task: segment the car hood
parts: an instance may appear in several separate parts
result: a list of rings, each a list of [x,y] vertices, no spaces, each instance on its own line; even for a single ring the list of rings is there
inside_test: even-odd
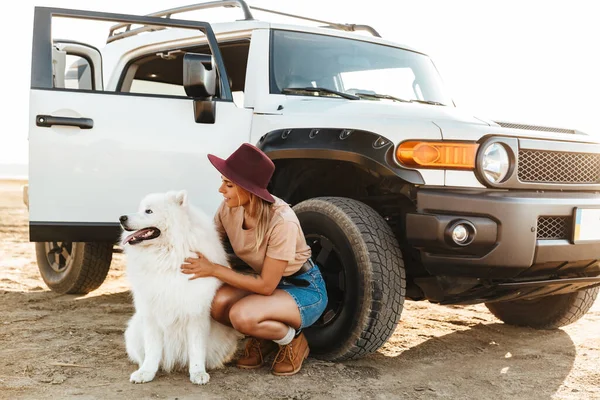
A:
[[[276,96],[279,98],[275,107],[271,104],[270,110],[279,110],[267,114],[280,114],[290,116],[300,116],[305,115],[309,118],[316,118],[322,120],[324,114],[328,117],[343,121],[369,120],[376,119],[380,121],[384,119],[391,123],[395,120],[429,122],[436,125],[440,130],[442,138],[446,140],[462,140],[475,141],[484,136],[492,135],[577,142],[599,143],[598,140],[580,131],[573,129],[548,127],[516,122],[498,122],[474,115],[466,110],[457,107],[432,105],[416,103],[403,103],[384,101],[358,100],[350,100],[331,98],[300,96]]]

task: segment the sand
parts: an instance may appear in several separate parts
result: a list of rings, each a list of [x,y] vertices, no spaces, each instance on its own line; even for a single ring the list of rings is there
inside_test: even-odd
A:
[[[85,296],[61,295],[49,291],[39,276],[35,260],[34,244],[28,242],[28,213],[22,201],[21,182],[0,182],[0,399],[47,399],[69,398],[80,399],[176,399],[206,398],[215,399],[430,399],[437,398],[460,399],[600,399],[600,301],[578,322],[555,331],[539,331],[505,325],[491,315],[483,305],[467,306],[441,306],[428,303],[408,301],[397,329],[386,345],[376,353],[355,361],[332,363],[309,357],[300,373],[291,377],[274,377],[267,367],[252,371],[240,370],[231,365],[221,370],[211,372],[211,382],[204,387],[191,384],[186,373],[159,374],[153,382],[141,385],[130,384],[128,377],[137,368],[127,360],[123,339],[125,325],[133,310],[127,281],[124,277],[124,261],[121,254],[115,254],[109,276],[99,289]]]

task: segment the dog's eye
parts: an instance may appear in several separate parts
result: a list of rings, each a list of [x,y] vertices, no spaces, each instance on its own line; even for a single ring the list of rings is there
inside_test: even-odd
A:
[[[154,212],[150,209],[146,209],[145,212],[147,214],[151,214]]]

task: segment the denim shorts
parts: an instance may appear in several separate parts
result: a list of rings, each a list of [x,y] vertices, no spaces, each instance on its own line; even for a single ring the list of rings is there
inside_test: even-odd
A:
[[[285,279],[276,287],[285,291],[293,297],[299,309],[301,318],[301,324],[300,328],[305,328],[315,323],[324,311],[328,301],[325,283],[318,267],[316,265],[304,274],[294,276],[295,279],[301,279],[308,282],[308,286],[299,286],[286,282]]]

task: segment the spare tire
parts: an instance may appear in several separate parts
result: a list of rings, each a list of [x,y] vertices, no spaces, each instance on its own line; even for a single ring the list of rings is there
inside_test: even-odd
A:
[[[539,298],[487,303],[484,305],[498,318],[508,324],[529,327],[539,329],[555,329],[572,323],[584,316],[594,303],[600,288],[596,287],[589,289],[585,289],[570,293],[556,295],[544,296]]]
[[[379,349],[393,333],[399,321],[404,302],[406,285],[404,263],[399,245],[389,225],[374,209],[361,202],[349,198],[333,197],[321,197],[303,201],[293,207],[298,217],[308,244],[311,248],[313,260],[321,270],[328,292],[328,305],[319,320],[305,331],[312,355],[327,360],[344,360],[360,358]]]

